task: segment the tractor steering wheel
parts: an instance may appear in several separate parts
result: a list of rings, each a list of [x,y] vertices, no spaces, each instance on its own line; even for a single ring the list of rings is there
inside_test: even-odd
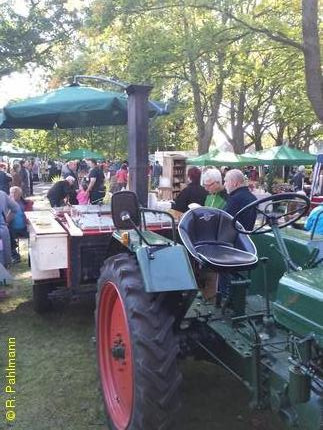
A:
[[[282,193],[257,200],[249,204],[236,213],[232,221],[235,229],[240,233],[251,235],[256,234],[262,234],[271,231],[274,225],[279,228],[283,228],[295,222],[305,214],[309,209],[310,205],[310,201],[306,196],[294,193]],[[245,230],[238,221],[241,214],[244,214],[251,209],[256,210],[257,216],[255,227],[251,230]],[[275,208],[280,209],[280,212],[274,210]],[[285,210],[281,211],[282,205]]]

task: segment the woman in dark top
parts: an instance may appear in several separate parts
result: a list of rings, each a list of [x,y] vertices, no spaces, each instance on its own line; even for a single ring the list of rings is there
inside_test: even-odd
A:
[[[185,212],[189,209],[188,205],[192,203],[196,203],[202,206],[204,205],[205,200],[208,193],[203,186],[200,185],[201,170],[196,167],[191,167],[188,171],[188,177],[190,182],[185,189],[182,190],[175,200],[173,207],[173,209],[177,210],[181,212]]]

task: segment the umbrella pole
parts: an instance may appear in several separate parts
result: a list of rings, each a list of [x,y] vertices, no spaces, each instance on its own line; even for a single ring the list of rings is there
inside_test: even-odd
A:
[[[91,151],[95,150],[94,149],[93,140],[93,128],[91,128],[90,131],[90,137],[91,147]]]
[[[58,133],[57,127],[58,126],[54,127],[55,140],[56,146],[56,150],[57,156],[59,159],[60,153],[60,148],[59,144]]]
[[[114,140],[113,145],[112,158],[114,161],[116,153],[117,141],[117,131],[115,127],[114,132]]]

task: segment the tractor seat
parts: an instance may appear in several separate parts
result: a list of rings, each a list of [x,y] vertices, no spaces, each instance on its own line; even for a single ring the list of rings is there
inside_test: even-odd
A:
[[[197,261],[218,271],[233,270],[248,270],[254,267],[258,261],[257,252],[254,244],[248,236],[240,233],[234,228],[232,223],[233,217],[220,209],[200,207],[186,212],[182,218],[178,226],[179,234],[184,245],[188,251]]]

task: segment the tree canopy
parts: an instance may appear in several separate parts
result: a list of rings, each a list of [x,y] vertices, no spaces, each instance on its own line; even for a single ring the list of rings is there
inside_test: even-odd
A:
[[[24,0],[26,13],[18,12],[10,0],[0,4],[0,78],[15,71],[20,71],[26,64],[47,65],[51,62],[51,52],[54,46],[58,45],[63,46],[70,40],[75,30],[78,26],[78,20],[76,14],[66,9],[64,0],[50,0],[44,1]]]
[[[153,98],[169,101],[173,108],[170,116],[153,122],[150,128],[151,149],[167,149],[196,148],[200,154],[207,152],[214,136],[214,130],[218,130],[233,147],[236,153],[241,153],[251,146],[258,150],[269,144],[277,145],[287,142],[293,146],[307,148],[312,141],[320,137],[319,122],[323,115],[323,90],[319,39],[323,28],[319,20],[317,0],[256,0],[220,0],[213,2],[206,0],[157,1],[127,0],[94,0],[82,14],[83,25],[79,28],[77,37],[64,50],[56,51],[56,67],[52,74],[52,86],[57,86],[74,74],[88,74],[112,76],[127,82],[150,83],[154,85]],[[66,19],[65,35],[70,25],[69,16],[62,14]],[[98,130],[94,144],[103,142]],[[56,28],[58,41],[61,26]]]

